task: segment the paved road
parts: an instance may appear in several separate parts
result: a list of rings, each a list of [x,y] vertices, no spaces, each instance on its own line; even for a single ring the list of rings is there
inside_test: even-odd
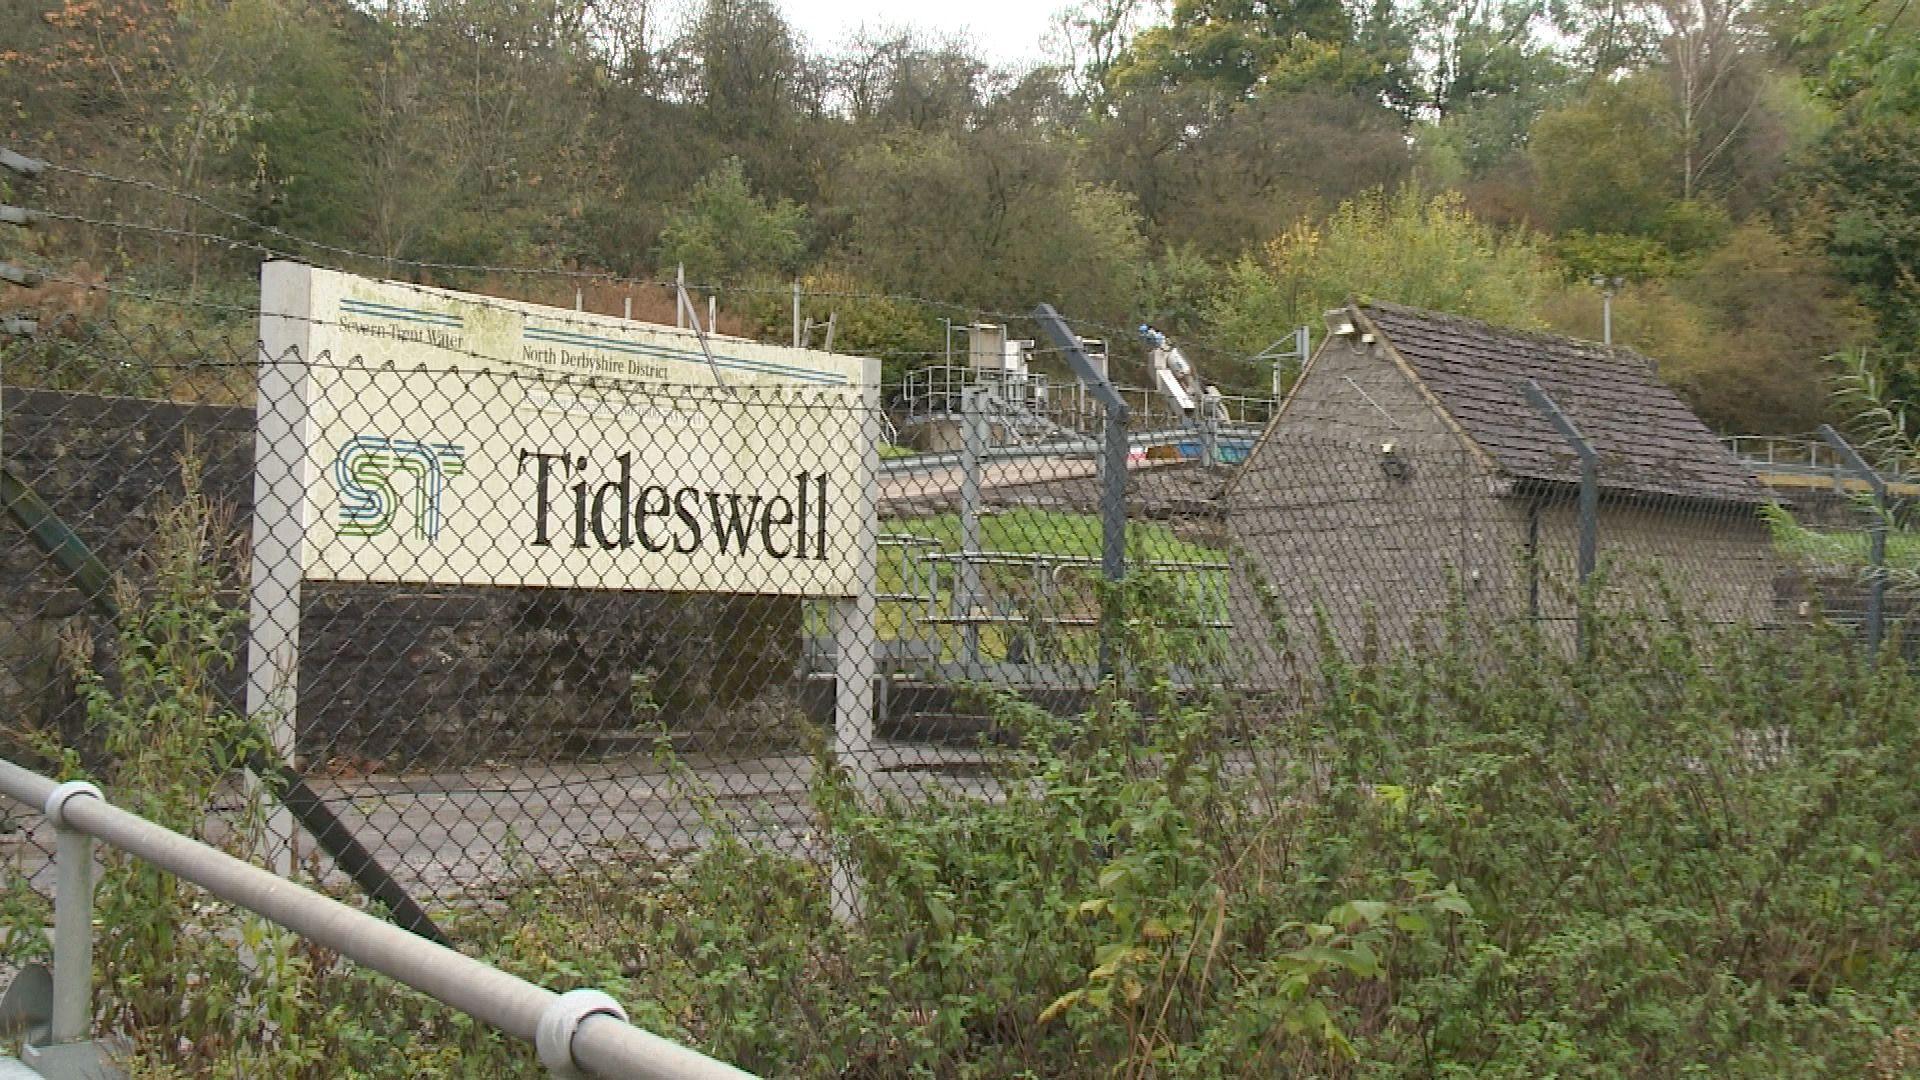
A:
[[[508,766],[416,775],[381,775],[315,781],[315,789],[412,894],[430,903],[484,895],[496,884],[530,872],[551,872],[642,851],[671,855],[695,850],[710,839],[716,825],[788,853],[824,854],[808,796],[815,764],[808,755],[795,753],[726,760],[689,759],[685,773],[675,776],[647,757],[618,763],[566,766]],[[996,797],[998,788],[986,771],[987,752],[886,743],[847,762],[875,791],[917,798],[944,796]],[[52,832],[41,822],[29,827],[23,814],[19,829],[0,838],[0,854],[16,855],[38,888],[51,892]],[[336,870],[328,877],[345,883]]]

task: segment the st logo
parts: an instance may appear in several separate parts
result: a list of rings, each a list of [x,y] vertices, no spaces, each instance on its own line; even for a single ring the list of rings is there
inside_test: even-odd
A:
[[[441,502],[448,479],[462,475],[465,460],[463,447],[451,444],[423,442],[379,436],[355,436],[340,448],[332,468],[339,492],[337,533],[348,536],[376,536],[388,532],[393,526],[404,498],[410,494],[414,534],[429,541],[436,539],[442,524]]]

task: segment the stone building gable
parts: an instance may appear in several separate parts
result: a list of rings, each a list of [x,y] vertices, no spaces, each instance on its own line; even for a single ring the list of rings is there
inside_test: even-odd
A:
[[[1364,344],[1356,336],[1331,339],[1317,352],[1224,494],[1224,520],[1238,555],[1232,584],[1234,645],[1249,685],[1266,689],[1309,675],[1320,654],[1316,638],[1322,627],[1344,648],[1410,644],[1438,620],[1456,594],[1485,610],[1509,615],[1525,591],[1513,574],[1526,539],[1523,521],[1504,505],[1494,464],[1464,434],[1406,367],[1378,342]]]
[[[1583,433],[1598,454],[1600,483],[1604,490],[1640,496],[1674,497],[1757,506],[1769,499],[1752,474],[1657,375],[1651,360],[1632,350],[1555,335],[1498,328],[1476,320],[1380,303],[1352,307],[1361,331],[1370,332],[1404,364],[1459,428],[1511,478],[1552,483],[1577,483],[1578,463],[1567,443],[1526,399],[1522,386],[1528,378],[1537,381]]]
[[[1478,464],[1478,473],[1491,482],[1494,463],[1473,442],[1407,366],[1384,343],[1363,343],[1356,336],[1329,338],[1306,364],[1273,420],[1262,433],[1225,494],[1257,498],[1269,470],[1285,468],[1284,452],[1272,452],[1270,444],[1303,437],[1371,445],[1393,443],[1409,452],[1425,451],[1465,456]]]

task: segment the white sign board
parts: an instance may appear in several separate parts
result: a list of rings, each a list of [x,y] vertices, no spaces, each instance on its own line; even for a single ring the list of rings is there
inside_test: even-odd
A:
[[[264,266],[262,335],[267,354],[260,399],[259,462],[286,464],[298,489],[299,563],[307,580],[851,596],[857,592],[865,456],[860,449],[868,360],[709,335],[704,348],[694,332],[581,312],[367,279],[290,263]]]
[[[388,282],[277,261],[263,265],[250,598],[248,712],[269,733],[279,757],[294,761],[301,587],[303,580],[831,595],[837,649],[835,750],[844,755],[873,746],[874,601],[879,362],[773,346],[579,312]],[[265,851],[283,875],[294,866],[294,824],[282,809],[266,821]]]

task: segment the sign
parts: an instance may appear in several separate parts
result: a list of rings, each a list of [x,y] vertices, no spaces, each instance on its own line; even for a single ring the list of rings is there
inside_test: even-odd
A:
[[[705,349],[694,332],[598,315],[358,277],[290,263],[263,266],[262,339],[268,353],[261,378],[257,448],[264,470],[284,462],[287,477],[260,477],[257,505],[279,493],[299,521],[289,541],[306,580],[852,596],[861,589],[859,553],[872,530],[865,418],[869,360],[708,335]]]

